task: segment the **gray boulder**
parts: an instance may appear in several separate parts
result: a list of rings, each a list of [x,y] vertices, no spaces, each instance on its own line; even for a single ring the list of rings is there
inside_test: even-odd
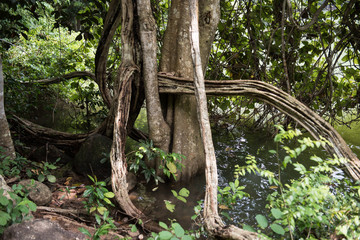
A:
[[[52,193],[48,187],[44,184],[40,182],[35,180],[27,179],[28,180],[23,180],[18,183],[21,185],[23,185],[26,190],[29,191],[29,197],[36,205],[41,206],[47,205],[47,204],[51,202],[52,198]]]
[[[98,134],[94,134],[96,135],[91,136],[84,141],[81,146],[78,152],[75,156],[73,165],[76,172],[80,174],[85,176],[94,174],[98,179],[105,179],[111,175],[111,165],[109,159],[104,163],[99,162],[106,156],[104,154],[108,155],[110,152],[112,144],[112,139],[108,138],[105,136]]]
[[[80,233],[70,232],[63,229],[58,223],[52,222],[48,220],[42,219],[35,219],[35,220],[23,222],[24,223],[16,224],[12,225],[5,229],[3,236],[3,240],[35,240],[33,239],[40,240],[85,240],[86,236]]]

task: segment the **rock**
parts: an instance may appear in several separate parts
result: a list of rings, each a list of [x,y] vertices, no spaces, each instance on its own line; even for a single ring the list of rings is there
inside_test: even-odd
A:
[[[62,150],[53,145],[45,145],[36,149],[29,157],[31,159],[38,162],[47,161],[51,163],[55,163],[57,159],[60,159],[58,163],[61,164],[65,164],[71,161],[72,159]]]
[[[24,186],[27,191],[29,191],[29,197],[33,202],[39,206],[43,206],[51,202],[52,198],[52,194],[49,188],[44,184],[35,180],[27,179],[28,180],[23,180],[19,182],[19,184]],[[34,181],[34,184],[32,184],[32,181]]]
[[[135,188],[135,187],[137,183],[137,179],[135,175],[133,173],[129,172],[128,172],[126,177],[128,186],[128,191],[130,191]]]
[[[52,222],[48,220],[42,219],[35,219],[35,220],[23,222],[24,223],[16,224],[12,225],[5,229],[3,236],[3,240],[35,240],[33,239],[40,240],[47,240],[51,239],[56,240],[85,240],[86,236],[80,233],[70,232],[63,229],[58,223]]]
[[[106,156],[104,154],[108,155],[110,152],[112,144],[112,140],[111,139],[99,134],[94,134],[96,135],[91,136],[84,141],[74,159],[74,167],[76,172],[85,176],[90,175],[95,175],[99,179],[105,179],[111,175],[111,165],[109,159],[104,163],[99,162]]]
[[[0,189],[4,189],[4,195],[7,196],[8,196],[7,192],[11,192],[12,190],[7,184],[5,180],[1,174],[0,176]]]

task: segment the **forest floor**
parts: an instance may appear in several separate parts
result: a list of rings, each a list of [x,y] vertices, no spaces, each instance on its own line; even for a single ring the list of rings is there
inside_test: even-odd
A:
[[[45,206],[38,206],[36,212],[32,212],[35,219],[46,219],[57,223],[66,230],[71,232],[80,233],[80,228],[84,228],[89,231],[92,236],[99,229],[99,225],[96,221],[95,212],[90,213],[86,210],[84,202],[88,201],[88,199],[83,197],[83,194],[86,189],[85,186],[93,184],[89,178],[77,174],[71,170],[67,170],[61,177],[57,177],[56,182],[52,183],[44,182],[50,189],[52,193],[52,199],[50,203]],[[101,240],[126,239],[142,239],[143,235],[139,231],[133,232],[131,231],[131,227],[134,222],[121,211],[119,207],[110,207],[109,208],[110,213],[109,215],[114,221],[115,229],[110,231],[108,235],[101,236]],[[11,179],[6,180],[8,181],[10,186],[19,181],[18,177],[13,183]],[[90,236],[83,239],[92,239]],[[111,202],[115,204],[115,200]]]

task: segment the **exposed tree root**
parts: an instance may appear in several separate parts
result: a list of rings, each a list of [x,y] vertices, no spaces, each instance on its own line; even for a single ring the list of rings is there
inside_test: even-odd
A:
[[[308,107],[290,95],[272,85],[256,80],[237,80],[221,81],[207,80],[205,83],[206,91],[207,95],[242,95],[252,97],[263,101],[275,107],[295,120],[302,126],[316,139],[322,137],[328,140],[332,145],[326,145],[326,150],[331,154],[348,159],[350,161],[345,165],[351,177],[356,180],[360,180],[360,161],[352,151],[337,131],[327,122]],[[193,81],[189,79],[177,78],[166,75],[159,75],[159,85],[161,93],[186,94],[194,94],[194,90]]]

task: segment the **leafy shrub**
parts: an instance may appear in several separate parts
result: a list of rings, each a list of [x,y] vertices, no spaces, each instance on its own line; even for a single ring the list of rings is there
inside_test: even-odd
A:
[[[6,197],[4,193],[5,189],[0,189],[0,234],[2,234],[5,228],[15,223],[19,223],[32,217],[31,216],[30,211],[36,211],[36,204],[29,200],[26,196],[22,191],[22,186],[18,185],[12,185],[13,192],[8,192],[10,199]]]
[[[167,153],[160,149],[154,147],[152,141],[149,142],[144,142],[140,143],[140,147],[138,149],[134,154],[133,160],[130,166],[129,170],[137,173],[141,168],[141,173],[144,174],[146,181],[149,182],[151,178],[155,178],[154,179],[157,185],[159,181],[160,182],[165,182],[161,177],[157,175],[156,170],[147,166],[145,159],[148,161],[156,161],[156,159],[160,159],[161,163],[158,170],[162,170],[165,175],[169,178],[172,176],[176,181],[177,172],[183,168],[183,164],[181,164],[181,160],[185,158],[183,155],[175,153]]]
[[[88,200],[82,202],[85,204],[85,208],[91,213],[97,210],[101,215],[104,215],[107,210],[107,206],[114,206],[110,199],[114,197],[114,193],[109,191],[106,187],[106,183],[103,181],[98,181],[96,177],[97,176],[92,177],[88,175],[88,176],[91,180],[93,183],[93,185],[86,186],[86,190],[84,191],[83,196],[84,197],[88,198]]]

